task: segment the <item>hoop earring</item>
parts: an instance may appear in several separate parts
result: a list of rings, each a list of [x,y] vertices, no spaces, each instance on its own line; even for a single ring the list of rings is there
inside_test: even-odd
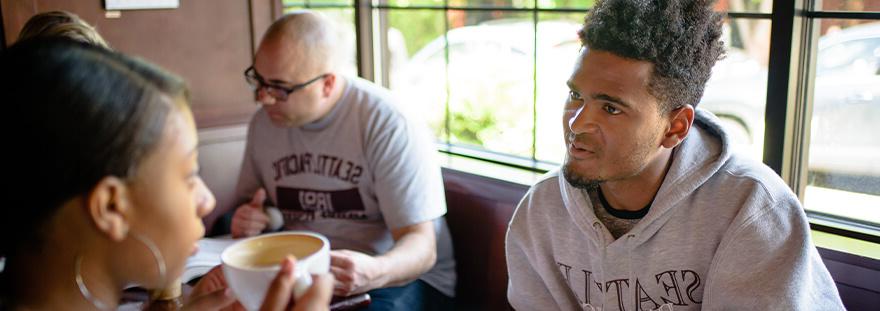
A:
[[[131,235],[146,246],[154,258],[156,262],[158,269],[160,280],[159,286],[166,286],[166,267],[165,262],[160,250],[158,248],[155,243],[148,238],[134,232],[130,232]]]
[[[108,305],[94,297],[85,284],[82,277],[81,272],[81,268],[82,256],[77,254],[75,261],[75,281],[81,294],[83,298],[90,302],[96,309],[101,310],[112,310]]]

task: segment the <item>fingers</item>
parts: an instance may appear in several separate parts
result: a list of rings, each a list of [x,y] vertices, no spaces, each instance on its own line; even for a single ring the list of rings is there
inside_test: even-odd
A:
[[[330,261],[331,266],[337,267],[348,270],[354,267],[354,263],[351,257],[344,251],[336,250],[332,250],[334,251],[330,251],[331,263]]]
[[[195,298],[220,289],[224,289],[228,287],[225,281],[225,278],[223,274],[221,265],[217,265],[204,275],[202,277],[199,281],[193,288],[192,292],[190,293],[190,297]]]
[[[239,224],[245,229],[263,229],[267,223],[267,218],[265,219],[259,216],[255,216],[252,218],[244,218],[247,216],[242,216],[239,220]]]
[[[333,291],[336,296],[347,296],[351,294],[354,289],[354,263],[351,257],[343,250],[335,250],[330,252],[331,260],[331,264],[330,271],[334,277],[334,286]]]
[[[234,304],[223,310],[226,311],[247,311],[245,307],[238,301],[237,300]]]
[[[334,278],[333,290],[333,294],[339,296],[347,296],[351,294],[353,290],[353,276],[351,272],[340,268],[331,266],[330,271]]]
[[[264,189],[260,188],[255,193],[250,204],[253,207],[257,207],[261,209],[266,198],[266,193]]]
[[[331,299],[333,294],[332,287],[334,280],[333,276],[329,274],[313,274],[312,276],[313,284],[298,300],[293,310],[298,311],[328,310]]]
[[[187,310],[219,310],[230,306],[235,302],[235,298],[230,289],[226,288],[224,289],[220,289],[193,299],[184,309]]]
[[[232,221],[232,229],[233,237],[243,237],[256,235],[263,231],[268,225],[269,221],[269,217],[264,213],[262,209],[254,209],[248,203],[239,207],[234,214]]]
[[[260,234],[264,230],[266,226],[255,222],[242,222],[244,223],[239,223],[239,227],[236,231],[237,235],[234,237],[247,237],[254,236]]]
[[[291,256],[282,261],[281,269],[267,291],[266,296],[260,310],[265,311],[269,311],[282,310],[286,309],[291,299],[295,279],[294,275],[295,261],[292,256]]]
[[[226,285],[225,278],[224,273],[223,275],[222,265],[217,265],[212,268],[203,276],[203,280],[207,278],[208,279],[215,280],[220,283],[218,284]]]

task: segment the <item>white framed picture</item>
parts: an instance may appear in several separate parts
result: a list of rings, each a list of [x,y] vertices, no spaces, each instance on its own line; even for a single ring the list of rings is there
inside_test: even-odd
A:
[[[104,0],[105,10],[128,10],[151,9],[170,9],[179,7],[179,0]]]

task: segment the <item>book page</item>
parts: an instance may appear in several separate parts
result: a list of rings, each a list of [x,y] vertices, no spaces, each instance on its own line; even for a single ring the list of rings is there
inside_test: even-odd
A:
[[[228,236],[222,236],[211,238],[204,238],[198,241],[199,248],[198,252],[194,255],[188,258],[186,264],[184,272],[181,278],[183,283],[187,283],[192,280],[203,275],[216,266],[221,264],[220,256],[225,248],[238,241]]]

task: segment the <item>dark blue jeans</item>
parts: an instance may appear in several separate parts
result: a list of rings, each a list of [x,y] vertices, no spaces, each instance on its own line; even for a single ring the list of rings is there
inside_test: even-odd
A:
[[[368,292],[371,297],[371,303],[366,310],[372,311],[377,310],[385,311],[388,310],[454,310],[454,305],[453,300],[423,281],[417,280],[403,286],[378,289]]]

